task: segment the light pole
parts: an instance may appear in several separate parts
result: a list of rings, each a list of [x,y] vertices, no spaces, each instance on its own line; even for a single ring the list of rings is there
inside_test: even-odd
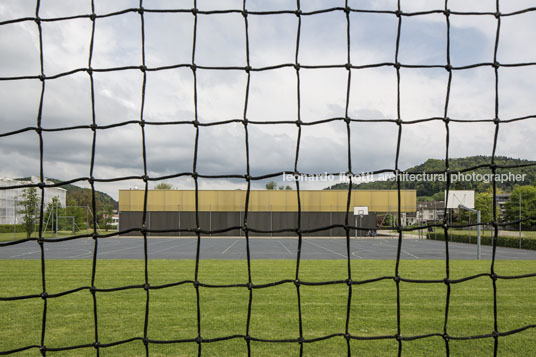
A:
[[[519,247],[521,250],[522,242],[522,230],[521,213],[521,191],[519,194],[519,230]]]

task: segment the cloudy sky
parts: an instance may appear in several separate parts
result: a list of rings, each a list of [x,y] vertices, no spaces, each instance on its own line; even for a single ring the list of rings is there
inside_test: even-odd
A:
[[[245,22],[241,14],[199,15],[198,19],[195,63],[206,66],[246,66]],[[191,63],[194,16],[190,13],[145,13],[146,64],[149,68]],[[148,122],[194,120],[194,88],[192,70],[186,68],[148,72],[143,117]],[[138,69],[94,73],[96,124],[105,125],[140,119],[143,74]],[[247,118],[256,121],[297,120],[296,71],[291,67],[251,73]],[[97,19],[92,64],[94,69],[141,65],[141,20],[137,12]],[[247,76],[244,70],[197,70],[198,116],[202,123],[243,118]],[[92,124],[89,74],[80,72],[46,81],[42,119],[44,129]],[[42,23],[45,75],[50,76],[87,66],[91,33],[90,18]],[[397,119],[396,71],[391,65],[374,68],[352,70],[349,117],[363,119]],[[251,66],[255,68],[294,62],[298,18],[292,14],[262,16],[248,15]],[[345,12],[338,11],[302,17],[299,58],[301,65],[345,64],[347,55]],[[94,177],[109,178],[143,174],[141,127],[135,124],[97,131]],[[149,176],[156,177],[192,170],[195,130],[192,125],[145,126]],[[446,65],[447,26],[444,14],[402,17],[399,62],[412,65]],[[198,172],[205,174],[244,174],[246,169],[244,128],[240,123],[199,128]],[[394,62],[398,18],[391,14],[351,13],[351,63],[355,65]],[[308,122],[345,115],[347,69],[301,69],[301,119]],[[444,69],[401,68],[401,117],[403,121],[443,116],[448,75]],[[344,121],[303,127],[298,170],[310,173],[347,171],[347,135]],[[447,116],[468,121],[494,118],[494,70],[488,66],[454,71]],[[66,180],[89,175],[92,133],[89,129],[44,133],[44,176]],[[250,164],[253,176],[293,169],[298,127],[282,125],[249,125]],[[394,168],[397,128],[392,122],[351,123],[351,153],[354,173]],[[497,22],[494,16],[451,16],[451,60],[453,67],[492,61]],[[34,21],[0,25],[0,78],[40,75],[38,29]],[[36,79],[0,81],[0,133],[4,133],[36,125],[42,84]],[[499,118],[508,119],[536,114],[536,66],[499,68]],[[536,10],[502,19],[497,61],[503,64],[536,62]],[[402,169],[445,155],[445,126],[441,120],[403,126],[399,164]],[[34,130],[19,134],[0,137],[0,176],[13,177],[39,175],[39,140]],[[492,154],[494,123],[450,123],[450,157]],[[536,160],[533,139],[536,135],[536,118],[500,125],[497,154]],[[41,0],[40,18],[91,14],[90,0]],[[3,0],[0,4],[0,22],[35,15],[35,0]],[[101,15],[139,6],[137,0],[95,0],[95,13]],[[245,6],[252,11],[296,9],[296,1],[248,0]],[[495,11],[495,1],[450,1],[451,11]],[[444,1],[402,0],[403,12],[444,9]],[[389,0],[349,1],[352,8],[396,11],[396,1]],[[199,10],[241,9],[242,1],[197,1]],[[145,9],[193,8],[193,1],[143,1]],[[117,197],[117,189],[144,186],[140,180],[99,184],[96,188]],[[244,188],[245,181],[200,180],[201,188]],[[303,12],[344,5],[344,1],[301,1]],[[502,14],[536,6],[536,1],[501,1]],[[176,188],[193,188],[191,179],[170,180]],[[304,184],[305,188],[323,188],[331,183]],[[266,181],[255,183],[254,188],[262,188]]]

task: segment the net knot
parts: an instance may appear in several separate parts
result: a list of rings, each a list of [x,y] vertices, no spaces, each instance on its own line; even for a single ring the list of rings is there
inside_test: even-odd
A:
[[[196,16],[198,13],[199,12],[197,8],[192,8],[191,11],[194,16]]]
[[[502,15],[500,11],[496,11],[494,15],[496,19],[499,19],[501,16]]]
[[[398,70],[401,68],[401,64],[399,62],[395,62],[397,63],[394,63],[394,67]]]
[[[150,284],[149,283],[145,283],[143,287],[146,291],[150,289]]]
[[[493,66],[496,70],[497,69],[500,67],[500,63],[497,61],[496,60],[493,64]]]
[[[40,25],[41,21],[41,18],[40,17],[36,17],[34,20],[37,25]]]
[[[301,280],[298,279],[294,280],[294,285],[297,287],[301,286],[300,285],[300,281]]]
[[[95,21],[96,17],[97,17],[95,13],[91,13],[89,17],[91,21]]]
[[[144,175],[141,177],[144,182],[147,183],[147,182],[149,179],[150,178],[146,175]]]
[[[350,334],[346,333],[345,332],[344,336],[347,341],[349,341],[351,338]]]
[[[46,75],[42,74],[38,76],[39,80],[41,81],[45,81],[46,79]]]
[[[347,279],[346,282],[347,285],[350,286],[352,285],[353,281],[351,279]]]
[[[397,341],[401,341],[402,337],[398,334],[395,334],[394,337]]]
[[[42,299],[46,299],[48,297],[48,293],[45,291],[41,293],[40,296]]]
[[[450,279],[448,278],[444,278],[443,280],[444,284],[449,285],[450,285]]]
[[[147,346],[149,343],[149,339],[146,337],[145,336],[142,340],[144,345]]]
[[[94,123],[90,125],[90,129],[93,131],[95,131],[98,127],[99,126],[95,123]]]
[[[91,185],[93,185],[95,181],[95,180],[93,176],[88,179],[88,183]]]
[[[198,234],[202,233],[201,232],[201,228],[200,227],[196,227],[195,229],[195,233]]]
[[[446,71],[451,72],[452,68],[452,65],[449,64],[445,65],[445,67]]]
[[[250,182],[252,178],[251,177],[249,174],[246,174],[244,177],[245,180],[249,182],[249,180]]]
[[[400,18],[401,14],[402,16],[402,11],[400,10],[396,10],[395,13],[396,16]]]
[[[352,66],[352,64],[351,63],[347,63],[346,62],[345,67],[347,70],[351,70]]]
[[[41,345],[39,349],[42,354],[45,355],[43,354],[47,351],[47,347],[45,345]]]
[[[403,121],[399,118],[399,119],[396,120],[396,123],[399,127],[401,125]]]
[[[191,174],[192,177],[195,181],[198,177],[198,174],[195,172]]]
[[[445,117],[443,120],[445,124],[448,124],[450,122],[450,118],[449,117]]]
[[[100,345],[100,343],[101,342],[97,341],[93,343],[93,347],[96,349],[99,349]]]
[[[500,119],[498,118],[494,118],[493,123],[494,121],[494,124],[498,125],[500,123]]]
[[[296,63],[293,65],[296,71],[299,71],[301,67],[300,64],[301,63]]]
[[[190,65],[191,70],[195,72],[197,68],[196,64],[191,64],[193,65]]]
[[[295,15],[299,17],[302,15],[302,11],[298,9],[298,10],[295,11]]]
[[[246,18],[247,18],[248,14],[249,13],[245,10],[241,10],[243,11],[241,12],[243,17]]]
[[[244,118],[242,121],[243,125],[246,126],[247,126],[249,122],[247,118]]]
[[[444,340],[444,341],[448,342],[449,340],[449,335],[446,333],[445,332],[442,336],[442,337]]]
[[[45,183],[43,182],[39,182],[38,185],[39,188],[41,189],[45,188]]]
[[[88,74],[91,74],[89,75],[93,74],[93,70],[92,67],[88,67],[86,70]]]
[[[251,66],[247,65],[244,69],[245,69],[246,73],[250,73],[251,69]]]
[[[144,9],[145,8],[141,7],[136,11],[141,15],[144,13]]]
[[[253,288],[253,283],[252,282],[248,282],[247,286],[248,290],[252,290]]]
[[[496,273],[492,273],[491,275],[490,273],[490,278],[494,281],[495,281],[499,278],[498,277]]]
[[[92,232],[92,237],[94,240],[98,239],[98,233],[94,232],[93,234]]]
[[[145,72],[147,69],[148,68],[144,65],[140,65],[139,68],[141,72]]]
[[[199,121],[197,119],[192,122],[192,123],[196,129],[199,125]]]
[[[349,14],[351,10],[349,6],[347,6],[344,8],[344,12],[347,14]]]
[[[245,335],[244,338],[245,341],[250,341],[251,340],[251,336],[247,335]]]
[[[199,281],[197,280],[195,280],[193,284],[195,288],[197,288],[201,285]]]
[[[304,341],[304,339],[301,335],[297,340],[298,343],[302,344]]]
[[[94,295],[96,293],[97,289],[95,286],[91,286],[89,290],[90,290],[90,292]]]
[[[450,9],[447,9],[443,12],[445,16],[449,17],[451,13]]]
[[[400,276],[396,275],[398,276],[393,277],[393,280],[397,283],[399,283],[401,280]]]
[[[203,342],[203,340],[201,336],[197,336],[195,339],[195,342],[199,344]]]
[[[299,128],[301,126],[303,122],[302,123],[301,119],[297,119],[299,120],[296,120],[296,124]]]

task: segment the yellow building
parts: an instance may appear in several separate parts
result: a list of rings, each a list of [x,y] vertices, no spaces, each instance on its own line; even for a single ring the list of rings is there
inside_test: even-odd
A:
[[[348,190],[300,190],[300,201],[296,190],[251,190],[249,194],[247,225],[255,233],[261,235],[271,234],[275,231],[286,230],[277,234],[290,235],[297,230],[298,212],[302,212],[300,230],[314,231],[308,233],[316,235],[327,235],[327,229],[317,231],[320,227],[335,226],[329,229],[329,235],[346,235],[344,227],[347,209],[349,213],[349,226],[358,225],[365,230],[376,229],[376,213],[397,213],[399,209],[401,213],[416,212],[416,190],[400,190],[400,207],[397,190],[353,190],[348,206]],[[247,191],[243,190],[199,190],[196,197],[196,190],[149,190],[147,200],[147,214],[145,227],[151,230],[154,236],[158,233],[168,235],[192,235],[196,228],[196,205],[198,213],[199,227],[204,231],[216,234],[235,235],[242,234],[239,228],[244,225]],[[119,190],[120,231],[139,232],[142,226],[145,192],[141,190]],[[355,223],[353,213],[354,207],[367,207],[369,214],[360,218],[360,223]]]

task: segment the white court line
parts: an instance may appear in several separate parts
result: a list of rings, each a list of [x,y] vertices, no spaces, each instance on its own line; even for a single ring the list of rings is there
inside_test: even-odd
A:
[[[419,257],[406,251],[406,250],[401,249],[402,252],[408,255],[417,259],[421,259]]]
[[[230,249],[237,243],[238,243],[239,240],[238,239],[236,240],[228,247],[223,251],[222,250],[221,254],[224,254]]]
[[[183,241],[178,244],[170,247],[169,247],[155,251],[151,251],[150,247],[148,247],[148,253],[152,255],[153,254],[157,254],[162,252],[180,247],[184,245],[192,243],[192,241]]]
[[[70,259],[82,257],[87,255],[91,255],[93,251],[89,249],[82,249],[82,248],[79,250],[85,250],[88,252],[86,253],[80,254],[72,256],[65,257],[64,259]]]
[[[134,247],[128,247],[120,249],[110,251],[100,252],[97,254],[99,255],[113,253],[126,250],[134,249],[139,248],[144,246],[144,244],[140,244],[142,245],[132,246]],[[166,240],[160,241],[162,242],[149,243],[148,246],[151,245],[157,245],[157,244],[166,242]],[[103,249],[102,247],[99,249]]]
[[[11,256],[7,259],[9,259],[22,256],[27,255],[35,254],[36,253],[40,253],[40,250],[36,250],[38,251],[27,252]],[[45,252],[47,249],[49,248],[45,248]]]
[[[307,240],[302,240],[305,242],[315,246],[323,249],[334,254],[341,256],[345,258],[347,258],[347,256],[334,251],[317,244],[311,242]]]
[[[292,252],[279,240],[278,239],[278,243],[282,245],[285,250],[290,254],[292,255]]]

